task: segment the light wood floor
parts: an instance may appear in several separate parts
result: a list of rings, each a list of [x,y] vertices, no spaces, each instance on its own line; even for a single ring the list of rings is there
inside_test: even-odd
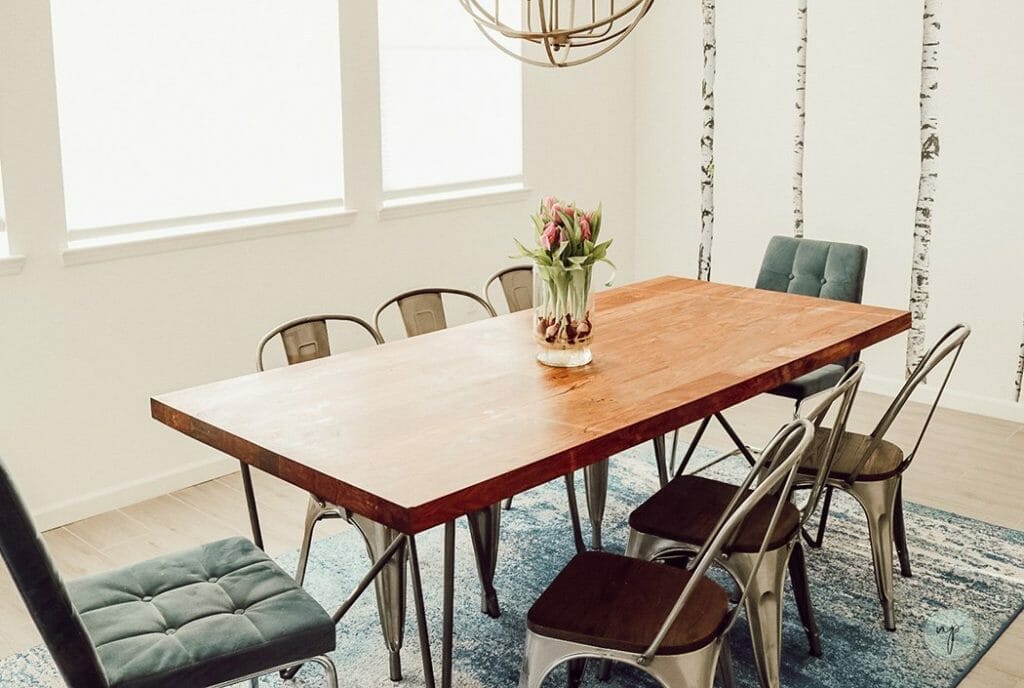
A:
[[[112,511],[44,533],[44,538],[64,577],[72,578],[195,545],[200,542],[249,532],[237,473],[122,509]],[[904,499],[1024,531],[1024,473],[1020,464],[1024,456],[1024,425],[956,412],[938,411],[914,466],[905,481]],[[306,497],[300,490],[257,472],[256,477],[267,550],[276,553],[298,547]],[[965,688],[1024,688],[1024,616],[1005,632],[961,685]],[[40,639],[5,569],[0,575],[0,658],[40,643]],[[765,395],[729,411],[726,415],[745,439],[755,444],[764,441],[792,413],[789,401]],[[861,393],[851,421],[851,429],[868,432],[888,402],[880,396]],[[923,419],[924,407],[910,406],[889,437],[906,448],[912,447],[915,429]],[[721,448],[730,446],[725,435],[713,427],[703,444]],[[321,538],[345,526],[335,522],[325,522],[317,533]]]

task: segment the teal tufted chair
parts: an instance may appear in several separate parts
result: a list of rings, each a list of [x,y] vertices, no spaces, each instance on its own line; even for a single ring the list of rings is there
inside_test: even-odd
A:
[[[335,648],[335,629],[331,617],[269,558],[243,537],[227,539],[64,584],[4,466],[0,461],[0,514],[4,514],[0,535],[0,553],[65,682],[74,688],[135,688],[225,686],[256,677],[309,660],[325,668],[328,686],[337,687],[336,669],[325,654]]]
[[[863,288],[868,250],[859,245],[774,235],[768,243],[755,288],[858,303],[862,300]],[[834,386],[857,357],[853,357],[825,366],[785,384],[771,392],[798,401]]]
[[[868,250],[864,247],[852,244],[782,236],[774,236],[769,241],[755,286],[760,289],[859,303],[862,297]],[[845,359],[824,366],[773,389],[770,393],[795,400],[798,409],[800,401],[835,386],[849,367],[859,359],[856,354]],[[692,457],[710,421],[711,416],[702,421],[677,468],[676,461],[678,429],[673,434],[670,471],[677,475],[682,474]],[[749,449],[720,412],[712,416],[717,419],[749,463],[754,464],[754,459]],[[826,499],[826,505],[832,496],[830,489]]]

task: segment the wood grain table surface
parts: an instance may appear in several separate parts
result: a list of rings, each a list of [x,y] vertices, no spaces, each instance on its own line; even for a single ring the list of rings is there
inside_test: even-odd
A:
[[[402,532],[414,534],[486,506],[747,399],[910,328],[910,314],[903,311],[673,277],[664,277],[603,291],[597,295],[592,364],[576,369],[549,368],[536,362],[530,310],[471,323],[426,335],[152,397],[152,417],[229,455]]]

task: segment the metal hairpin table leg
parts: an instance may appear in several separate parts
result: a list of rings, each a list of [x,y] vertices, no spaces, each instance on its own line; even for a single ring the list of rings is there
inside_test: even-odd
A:
[[[262,550],[264,546],[258,512],[255,497],[250,466],[244,462],[240,462],[241,468],[241,474],[243,486],[254,543],[258,548]]]
[[[435,688],[435,677],[427,624],[418,553],[414,536],[408,536],[409,560],[417,622],[423,667],[425,684],[426,688]]]
[[[452,682],[453,646],[454,581],[455,549],[455,521],[450,521],[445,524],[444,556],[443,575],[443,605],[442,654],[442,688],[451,688]]]

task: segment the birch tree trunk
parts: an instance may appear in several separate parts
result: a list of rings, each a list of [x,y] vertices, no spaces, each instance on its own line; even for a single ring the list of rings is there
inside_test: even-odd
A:
[[[925,0],[920,101],[921,127],[921,168],[915,222],[909,307],[912,317],[912,324],[908,342],[906,365],[906,373],[908,377],[925,353],[925,334],[929,295],[929,253],[932,231],[932,213],[937,183],[939,148],[939,133],[935,99],[938,89],[938,56],[940,23],[938,16],[941,0]]]
[[[1018,359],[1018,363],[1015,381],[1015,400],[1019,402],[1021,400],[1022,392],[1022,380],[1024,380],[1024,334],[1022,334],[1022,339]]]
[[[803,190],[805,116],[806,73],[807,61],[807,0],[797,0],[797,14],[799,37],[797,52],[796,123],[794,149],[794,166],[793,189],[794,211],[794,236],[798,238],[804,237]]]
[[[711,271],[711,256],[714,227],[714,86],[716,65],[715,12],[715,0],[702,0],[704,63],[704,73],[702,83],[703,109],[703,130],[701,140],[701,186],[702,194],[701,217],[701,232],[698,261],[698,279],[710,281]]]

